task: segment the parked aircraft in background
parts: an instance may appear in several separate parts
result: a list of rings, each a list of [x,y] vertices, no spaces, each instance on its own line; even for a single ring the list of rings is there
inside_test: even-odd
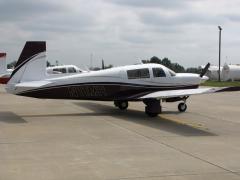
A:
[[[222,71],[222,79],[225,81],[240,81],[240,65],[232,65],[224,64]]]
[[[81,69],[74,65],[62,65],[60,66],[47,67],[47,73],[50,74],[70,74],[79,73],[88,72]]]
[[[213,66],[211,65],[206,73],[206,76],[208,76],[210,80],[218,80],[218,75],[219,77],[218,73],[219,67],[217,66]],[[220,75],[222,79],[222,67],[220,67],[220,73],[221,71]],[[201,66],[201,68],[204,68],[204,66]]]
[[[58,66],[48,67],[46,68],[47,76],[58,77],[67,75],[72,74],[88,72],[88,71],[81,70],[81,69],[74,65],[60,65],[62,66]],[[13,71],[13,69],[7,69],[6,60],[6,53],[0,53],[0,84],[7,84],[7,83],[10,78],[11,74]]]
[[[240,81],[240,65],[229,65],[225,63],[223,67],[222,65],[220,68],[220,75],[221,81]],[[218,66],[210,66],[206,74],[209,78],[211,80],[218,80],[219,76],[218,74],[219,68]]]
[[[200,83],[208,79],[204,74],[205,74],[210,64],[205,67],[201,75],[186,73],[176,73],[164,66],[157,64],[142,64],[125,66],[78,74],[54,78],[52,77],[47,77],[45,68],[46,64],[46,43],[41,41],[36,42],[26,42],[23,50],[17,62],[16,66],[6,87],[7,92],[17,95],[37,98],[56,99],[94,100],[107,101],[114,101],[115,106],[123,110],[128,108],[128,101],[141,101],[146,105],[145,109],[145,113],[151,117],[156,116],[161,112],[161,101],[170,102],[182,101],[178,106],[179,112],[184,112],[187,108],[186,101],[190,95],[227,91],[234,90],[239,90],[239,88],[199,88]]]
[[[6,53],[0,53],[0,84],[6,84],[8,81],[10,76],[13,71],[13,69],[7,69],[6,58]]]

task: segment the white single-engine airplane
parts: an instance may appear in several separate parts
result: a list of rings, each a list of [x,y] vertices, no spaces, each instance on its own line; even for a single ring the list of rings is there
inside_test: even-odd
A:
[[[123,110],[128,108],[128,101],[142,101],[146,105],[145,110],[146,114],[152,117],[157,116],[161,111],[161,101],[170,102],[182,101],[178,106],[179,111],[183,112],[187,110],[186,100],[190,95],[228,91],[234,91],[239,90],[239,87],[231,88],[199,88],[200,83],[208,79],[204,74],[205,74],[210,64],[206,66],[201,75],[185,73],[176,73],[162,65],[156,64],[144,64],[124,66],[92,72],[65,76],[56,78],[46,76],[46,42],[39,41],[35,42],[31,41],[26,43],[25,46],[19,58],[15,68],[6,87],[7,92],[17,95],[37,98],[56,99],[94,100],[107,101],[114,101],[115,106]]]

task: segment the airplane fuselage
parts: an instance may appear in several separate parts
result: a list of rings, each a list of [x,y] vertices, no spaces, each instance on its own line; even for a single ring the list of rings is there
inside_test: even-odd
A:
[[[31,97],[53,99],[73,99],[113,101],[118,100],[124,100],[133,101],[144,95],[157,91],[198,88],[198,87],[202,80],[197,74],[183,73],[175,73],[164,66],[157,64],[141,64],[137,65],[134,65],[118,67],[109,69],[86,73],[67,76],[56,78],[47,78],[43,81],[50,82],[39,88],[35,88],[30,85],[22,87],[14,87],[14,94]]]

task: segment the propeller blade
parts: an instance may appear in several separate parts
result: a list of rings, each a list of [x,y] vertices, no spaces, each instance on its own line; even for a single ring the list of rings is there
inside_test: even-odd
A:
[[[201,77],[203,77],[206,73],[210,66],[210,63],[208,63],[204,68],[201,73],[200,76]]]

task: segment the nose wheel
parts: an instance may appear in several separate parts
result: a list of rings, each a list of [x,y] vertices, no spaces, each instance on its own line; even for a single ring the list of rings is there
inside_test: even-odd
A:
[[[183,103],[179,103],[178,108],[179,112],[185,112],[187,110],[187,106],[185,102],[181,102]]]

